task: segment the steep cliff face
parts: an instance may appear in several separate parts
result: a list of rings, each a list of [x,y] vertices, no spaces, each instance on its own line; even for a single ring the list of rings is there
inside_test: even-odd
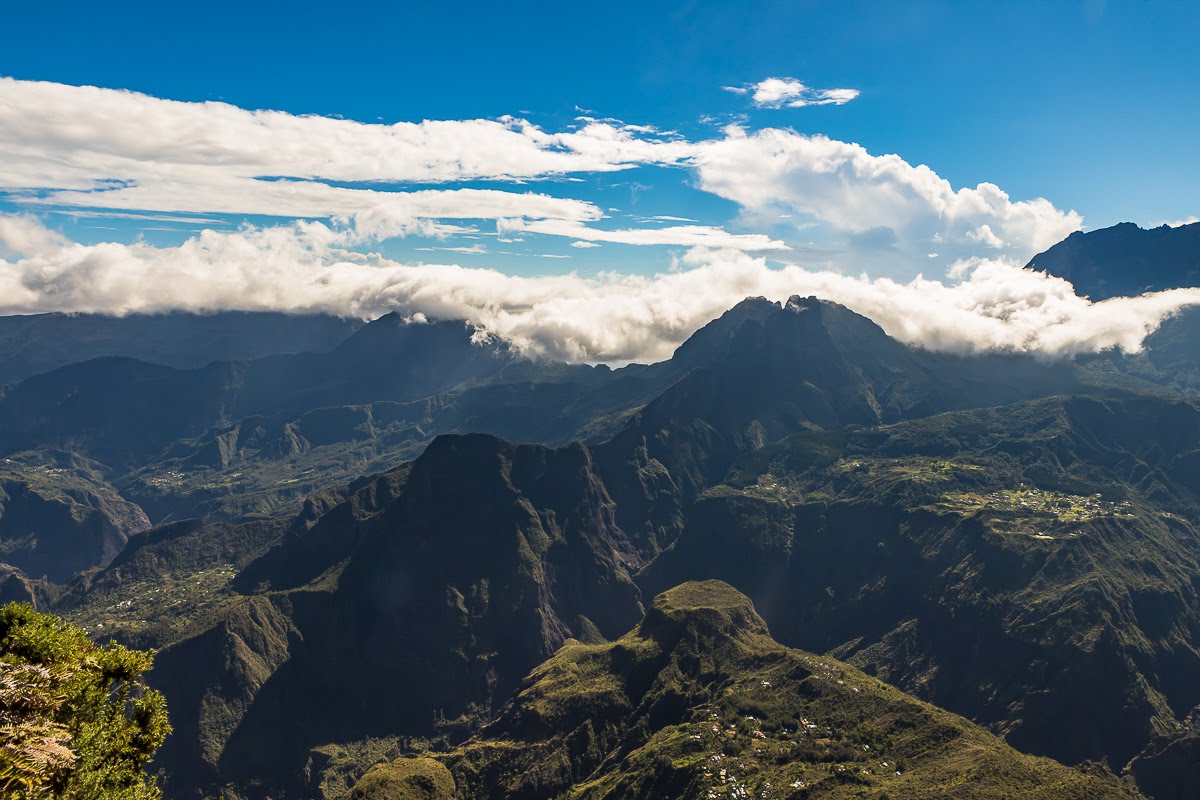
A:
[[[1129,764],[1129,772],[1136,778],[1139,789],[1153,800],[1185,800],[1200,796],[1200,732],[1193,728],[1189,730],[1156,738]]]
[[[129,537],[150,528],[150,522],[140,507],[123,499],[113,490],[71,464],[21,462],[8,459],[0,467],[0,560],[18,568],[31,577],[45,577],[54,583],[65,583],[81,571],[106,565],[121,551]]]
[[[224,763],[237,757],[228,753],[228,737],[236,730],[269,680],[292,656],[302,637],[294,619],[303,612],[301,606],[308,598],[270,598],[261,596],[246,598],[226,609],[219,622],[200,634],[160,653],[150,679],[171,699],[171,724],[175,730],[158,755],[159,762],[172,764],[171,789],[178,797],[206,797],[208,791],[219,791],[227,778],[223,775]]]
[[[40,596],[39,587],[18,569],[6,564],[0,564],[0,604],[6,604],[12,602],[28,603],[36,608],[42,604]]]
[[[371,737],[435,735],[441,722],[461,718],[466,725],[503,702],[524,674],[574,635],[618,635],[641,615],[640,593],[630,576],[641,564],[636,550],[613,521],[613,503],[595,472],[588,449],[577,444],[558,449],[511,444],[487,435],[439,437],[413,465],[402,484],[364,486],[319,516],[312,528],[296,527],[246,573],[245,584],[282,586],[293,604],[290,621],[295,630],[285,658],[260,658],[264,672],[224,706],[237,707],[237,720],[222,726],[209,752],[174,752],[163,755],[208,765],[208,778],[232,781],[244,796],[309,796],[316,774],[306,766],[319,746]],[[167,649],[163,657],[187,674],[189,662],[225,661],[218,654],[228,620],[204,634]],[[209,699],[197,683],[172,687],[173,701],[199,720]],[[335,576],[302,565],[349,555]],[[183,787],[205,772],[202,765],[180,773]],[[308,587],[296,586],[305,575],[321,579]],[[294,564],[285,557],[293,549],[299,558]]]

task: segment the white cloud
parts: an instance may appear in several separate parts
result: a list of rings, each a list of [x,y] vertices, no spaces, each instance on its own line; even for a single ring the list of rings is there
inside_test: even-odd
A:
[[[11,203],[41,211],[199,222],[185,215],[217,214],[330,220],[341,245],[357,244],[399,236],[451,237],[476,231],[474,220],[496,220],[499,229],[569,237],[575,241],[790,252],[789,258],[821,256],[820,266],[912,275],[921,269],[931,248],[953,261],[985,255],[1024,260],[1082,226],[1082,219],[1042,199],[1015,201],[991,182],[957,190],[927,166],[913,166],[894,155],[874,156],[858,145],[774,128],[751,133],[731,125],[718,140],[691,141],[648,127],[592,118],[576,130],[549,132],[521,119],[434,121],[388,125],[238,108],[227,104],[176,102],[124,91],[0,78],[0,189]],[[669,227],[604,230],[594,225],[606,215],[599,204],[542,191],[449,187],[396,190],[396,185],[490,179],[513,183],[583,172],[605,173],[645,164],[696,171],[695,186],[736,203],[744,228],[771,233],[738,233],[673,215],[634,219],[630,224],[670,222]],[[792,79],[774,78],[738,90],[766,104],[845,103],[855,90],[813,90]]]
[[[636,245],[671,245],[687,247],[702,247],[751,251],[786,250],[791,249],[784,243],[761,234],[734,234],[717,227],[694,225],[683,225],[658,228],[605,230],[562,219],[545,219],[532,221],[516,220],[501,221],[501,234],[516,231],[567,237],[586,242],[603,242]]]
[[[33,186],[78,189],[102,189],[104,180],[169,179],[172,174],[217,168],[242,177],[275,176],[342,181],[436,182],[487,179],[535,178],[578,172],[618,171],[634,164],[675,162],[689,154],[686,144],[667,138],[637,136],[649,130],[610,122],[592,122],[575,131],[551,133],[520,119],[402,122],[389,125],[265,110],[256,111],[216,102],[177,102],[128,91],[0,78],[0,141],[8,160],[0,182],[11,188]],[[56,154],[71,152],[71,164],[62,164]]]
[[[992,231],[991,226],[985,223],[974,229],[967,231],[966,236],[969,240],[982,244],[990,248],[997,249],[1003,248],[1006,244]]]
[[[28,206],[146,211],[317,218],[358,215],[400,220],[394,227],[403,232],[418,219],[492,219],[502,217],[597,219],[602,212],[590,203],[540,193],[474,189],[384,191],[388,184],[445,182],[484,179],[515,181],[560,176],[574,172],[609,172],[643,164],[681,164],[693,152],[692,144],[648,128],[593,121],[574,131],[549,132],[521,119],[437,121],[383,125],[273,111],[252,111],[221,103],[177,102],[126,91],[0,78],[0,152],[5,153],[0,189],[11,192],[10,200]],[[353,188],[333,183],[369,183],[369,188]]]
[[[530,192],[514,192],[491,189],[432,189],[402,192],[344,188],[310,181],[266,181],[218,176],[213,180],[198,180],[184,187],[156,184],[130,186],[102,192],[64,191],[26,198],[24,204],[37,207],[102,205],[114,209],[152,209],[162,211],[276,216],[298,218],[353,217],[361,221],[361,228],[377,237],[403,235],[417,220],[444,219],[492,219],[503,217],[556,218],[572,220],[595,220],[603,213],[589,202]]]
[[[599,244],[594,242],[584,241],[573,241],[570,246],[574,248],[586,249],[587,248],[596,248],[602,246]]]
[[[1171,221],[1167,221],[1160,224],[1174,228],[1194,224],[1200,222],[1200,217],[1194,215],[1182,219]]]
[[[727,91],[750,96],[755,106],[762,108],[797,108],[820,105],[843,105],[857,98],[860,94],[860,90],[845,88],[815,89],[794,78],[779,78],[771,77],[755,83],[736,87],[730,86],[722,87]]]
[[[477,254],[486,254],[490,252],[485,245],[477,243],[477,244],[466,246],[440,247],[419,247],[414,249],[418,251],[440,251],[474,255]]]
[[[668,356],[688,335],[746,296],[761,295],[780,301],[793,294],[812,295],[839,302],[871,318],[899,340],[935,349],[962,352],[1000,350],[1062,355],[1114,347],[1136,351],[1145,336],[1179,308],[1200,303],[1200,289],[1183,289],[1093,303],[1076,295],[1068,282],[997,260],[978,260],[957,264],[959,279],[945,282],[919,278],[906,282],[810,271],[793,266],[772,269],[764,259],[729,250],[692,249],[671,271],[647,277],[607,273],[591,279],[573,275],[518,277],[492,270],[451,265],[409,265],[338,249],[339,230],[311,222],[227,232],[205,231],[177,247],[157,248],[142,243],[82,245],[70,243],[28,217],[0,216],[0,249],[25,254],[11,261],[0,260],[0,313],[55,311],[126,313],[135,311],[240,309],[324,312],[369,318],[395,309],[406,316],[468,319],[530,351],[578,361],[657,360]]]
[[[160,222],[184,223],[198,225],[226,225],[231,224],[226,220],[211,217],[189,216],[177,216],[129,212],[107,211],[88,209],[53,209],[52,213],[68,216],[77,219],[123,219]]]
[[[46,227],[36,217],[29,215],[0,215],[0,256],[31,257],[53,256],[67,246],[68,240],[60,234]]]
[[[731,126],[723,139],[705,143],[695,161],[701,188],[739,204],[749,218],[777,219],[780,212],[794,212],[805,222],[819,221],[829,234],[842,237],[847,252],[843,266],[917,269],[933,241],[941,253],[954,260],[1002,250],[1004,256],[1023,262],[1083,226],[1078,213],[1061,211],[1044,199],[1014,201],[995,184],[982,183],[973,188],[955,188],[926,165],[913,166],[896,155],[874,156],[859,145],[782,129],[766,129],[751,133]]]

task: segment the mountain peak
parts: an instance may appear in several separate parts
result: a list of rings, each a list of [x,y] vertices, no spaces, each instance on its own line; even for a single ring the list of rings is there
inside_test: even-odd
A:
[[[1165,225],[1146,230],[1131,222],[1123,222],[1110,227],[1087,232],[1077,231],[1046,251],[1035,256],[1026,266],[1071,281],[1078,293],[1094,300],[1200,285],[1200,223],[1172,227]]]
[[[770,635],[766,624],[758,614],[750,599],[722,580],[685,582],[658,595],[653,601],[638,629],[639,634],[668,648],[685,639],[703,643],[710,648],[738,641],[746,642]]]
[[[813,296],[793,295],[783,304],[760,297],[747,298],[697,331],[676,350],[671,362],[688,369],[708,366],[732,356],[741,359],[743,349],[758,350],[762,348],[791,350],[812,346],[823,349],[830,338],[840,346],[845,344],[857,347],[869,342],[874,346],[894,348],[897,344],[875,323],[839,304]]]
[[[394,310],[368,323],[346,339],[337,349],[342,352],[369,347],[377,347],[384,343],[396,342],[414,347],[417,343],[474,344],[474,328],[464,320],[428,320],[423,317],[405,317]]]
[[[823,305],[837,305],[814,296],[808,296],[792,295],[784,305],[784,309],[794,312],[806,311],[815,308],[819,308]]]

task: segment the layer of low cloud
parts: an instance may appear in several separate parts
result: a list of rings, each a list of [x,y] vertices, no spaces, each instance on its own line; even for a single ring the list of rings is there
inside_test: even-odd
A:
[[[971,352],[998,350],[1059,355],[1117,347],[1132,352],[1169,314],[1200,302],[1200,289],[1183,289],[1093,303],[1076,295],[1068,282],[998,260],[977,260],[959,265],[956,280],[916,279],[908,282],[768,265],[766,259],[736,250],[691,249],[668,271],[652,276],[605,274],[591,278],[569,275],[522,277],[450,264],[404,264],[339,248],[345,232],[315,221],[223,232],[207,230],[179,246],[159,248],[142,243],[74,244],[29,216],[0,216],[0,314],[66,311],[118,314],[175,310],[208,311],[227,309],[320,312],[368,318],[392,311],[435,318],[464,318],[534,353],[567,360],[612,363],[661,360],[694,331],[748,295],[782,300],[793,294],[812,295],[838,302],[869,317],[901,341],[937,350]]]
[[[752,84],[724,87],[726,91],[749,96],[754,105],[760,108],[801,108],[809,106],[836,105],[843,105],[859,97],[860,90],[845,88],[822,89],[809,87],[801,81],[794,78],[785,78],[771,77]]]

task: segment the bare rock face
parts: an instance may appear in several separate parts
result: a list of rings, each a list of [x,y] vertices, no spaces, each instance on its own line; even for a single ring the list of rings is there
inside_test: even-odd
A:
[[[1177,734],[1160,737],[1151,742],[1129,765],[1129,772],[1135,777],[1139,789],[1153,800],[1186,800],[1200,795],[1200,730],[1192,729]]]
[[[37,606],[38,593],[34,583],[18,569],[6,564],[0,564],[0,605],[12,602],[22,602]]]

